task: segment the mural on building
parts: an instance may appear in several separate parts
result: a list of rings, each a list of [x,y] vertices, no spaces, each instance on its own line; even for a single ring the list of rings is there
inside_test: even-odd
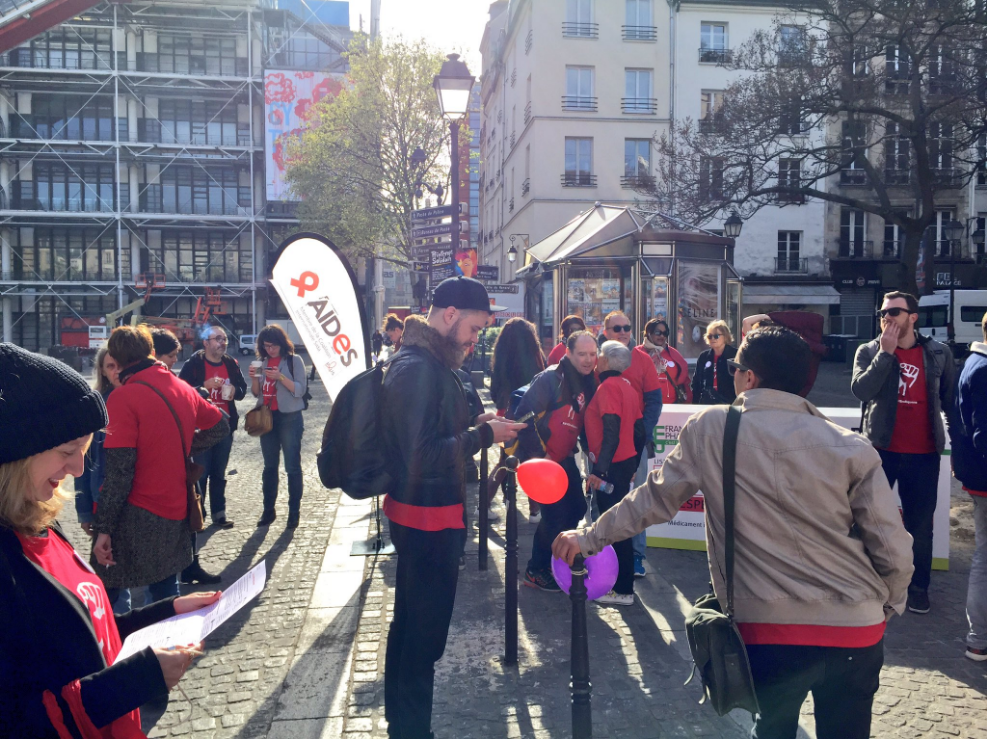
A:
[[[334,99],[342,90],[345,83],[345,75],[340,74],[330,75],[309,71],[280,71],[270,70],[265,73],[265,115],[266,192],[268,201],[298,200],[290,192],[284,180],[285,169],[284,146],[290,136],[300,134],[307,126],[315,104],[326,98]]]

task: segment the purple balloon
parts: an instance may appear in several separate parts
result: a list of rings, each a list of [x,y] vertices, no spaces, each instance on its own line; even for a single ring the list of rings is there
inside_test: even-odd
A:
[[[600,552],[585,559],[587,574],[584,580],[587,591],[587,600],[595,600],[609,592],[615,584],[618,576],[619,566],[616,553],[612,546],[608,545]],[[572,581],[572,573],[570,568],[563,560],[552,557],[552,572],[557,583],[564,593],[569,594]]]

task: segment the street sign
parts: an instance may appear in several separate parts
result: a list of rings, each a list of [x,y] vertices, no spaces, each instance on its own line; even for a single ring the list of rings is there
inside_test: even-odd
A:
[[[414,273],[425,273],[429,272],[430,266],[430,261],[413,261],[412,265]]]
[[[440,237],[432,237],[425,239],[415,239],[414,247],[426,247],[447,246],[451,245],[451,236],[448,235]]]
[[[430,279],[434,285],[439,281],[455,276],[455,272],[454,265],[448,264],[432,265],[429,271]]]
[[[476,269],[476,275],[478,280],[495,282],[499,280],[499,266],[493,265],[478,265]]]
[[[430,226],[414,227],[412,230],[412,235],[414,239],[422,239],[451,234],[455,224],[450,223],[436,225]]]
[[[453,209],[452,205],[446,205],[431,208],[427,208],[413,211],[411,216],[413,221],[424,221],[434,219],[449,217],[453,215]]]
[[[432,247],[423,245],[414,245],[411,249],[411,257],[413,261],[429,261]]]

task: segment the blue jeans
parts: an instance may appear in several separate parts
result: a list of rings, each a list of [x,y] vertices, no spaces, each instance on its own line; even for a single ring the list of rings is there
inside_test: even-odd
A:
[[[987,498],[980,496],[971,496],[974,502],[975,550],[970,570],[966,610],[970,628],[966,641],[967,646],[979,649],[987,649]]]
[[[145,594],[145,606],[170,597],[180,595],[178,574],[177,573],[147,586]],[[107,593],[115,614],[122,614],[130,611],[132,607],[131,598],[131,590],[127,588],[108,588]]]
[[[303,480],[300,456],[304,425],[301,411],[286,413],[273,411],[273,429],[259,438],[264,464],[262,476],[263,507],[265,511],[273,510],[278,496],[279,472],[280,458],[282,454],[288,483],[289,505],[289,515],[298,515],[303,491]]]
[[[209,510],[213,520],[225,518],[226,503],[225,492],[227,483],[226,476],[226,469],[228,464],[233,442],[232,432],[229,436],[204,452],[193,457],[194,462],[203,465],[205,472],[197,483],[198,491],[202,499],[203,508],[205,508],[207,497],[207,482],[210,502]]]
[[[904,526],[913,538],[913,558],[915,570],[909,587],[909,591],[927,591],[931,580],[933,523],[937,500],[940,457],[939,453],[921,454],[896,453],[878,449],[889,484],[893,487],[897,481]]]

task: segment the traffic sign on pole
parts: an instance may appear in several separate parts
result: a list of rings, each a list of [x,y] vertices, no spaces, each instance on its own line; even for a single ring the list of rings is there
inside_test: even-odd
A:
[[[423,221],[441,218],[452,217],[454,209],[451,205],[434,207],[416,210],[412,212],[412,221]]]
[[[451,234],[454,226],[453,223],[438,224],[440,225],[415,227],[412,230],[412,237],[415,239],[420,239]]]

